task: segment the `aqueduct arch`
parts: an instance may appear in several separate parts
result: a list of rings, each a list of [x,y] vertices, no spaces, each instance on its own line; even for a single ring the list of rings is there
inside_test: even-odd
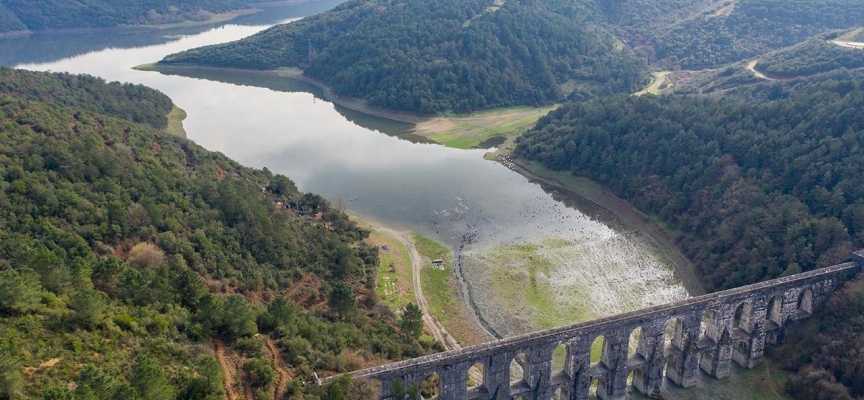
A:
[[[628,385],[651,397],[658,397],[665,377],[681,387],[695,386],[699,368],[719,379],[729,377],[733,361],[748,369],[762,362],[764,345],[782,341],[791,325],[811,315],[830,294],[864,267],[864,250],[854,253],[854,261],[825,268],[601,319],[494,341],[479,345],[353,372],[354,379],[371,379],[381,382],[380,399],[393,400],[390,389],[395,382],[412,383],[434,374],[438,377],[439,399],[448,400],[525,398],[547,400],[557,391],[563,399],[578,400],[587,399],[592,382],[597,382],[597,397],[604,399],[625,399]],[[468,370],[478,363],[483,366],[482,384],[468,389]],[[567,348],[563,369],[555,371],[552,360],[555,349],[562,344]],[[603,352],[599,361],[592,363],[590,355],[593,340],[603,336]],[[522,378],[511,382],[510,365],[515,358],[523,370]],[[638,346],[635,353],[629,350],[630,335],[639,328]],[[627,380],[633,371],[632,384]]]

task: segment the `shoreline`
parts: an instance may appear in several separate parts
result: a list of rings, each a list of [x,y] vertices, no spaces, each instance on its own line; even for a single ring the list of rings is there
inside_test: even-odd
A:
[[[691,296],[697,296],[707,293],[702,284],[695,275],[695,268],[690,260],[682,254],[673,241],[673,234],[658,224],[649,217],[633,207],[628,202],[613,195],[600,184],[583,177],[572,177],[582,182],[571,185],[565,184],[552,175],[557,171],[540,171],[537,166],[526,165],[526,160],[510,158],[510,154],[499,154],[496,160],[516,172],[530,180],[552,186],[568,194],[588,201],[612,213],[626,226],[644,235],[671,263],[676,277],[681,280],[684,287]]]
[[[466,114],[459,114],[454,116],[433,114],[428,115],[390,109],[368,105],[366,101],[362,99],[335,94],[330,87],[320,80],[303,75],[303,71],[297,68],[284,68],[272,70],[257,70],[253,69],[188,65],[166,65],[153,62],[132,67],[132,69],[143,71],[150,71],[164,73],[175,73],[183,77],[182,71],[189,70],[236,72],[258,75],[275,76],[286,78],[312,85],[321,90],[325,100],[341,107],[373,116],[388,119],[395,121],[416,124],[427,122],[442,118],[448,119],[471,118],[476,115],[496,112],[510,109],[531,108],[527,106],[516,106],[479,110]],[[557,107],[553,105],[545,108]],[[446,144],[437,142],[442,145]]]
[[[23,38],[38,35],[73,34],[101,33],[130,32],[162,30],[180,28],[189,28],[212,25],[230,21],[241,16],[263,12],[264,8],[285,5],[302,4],[316,1],[314,0],[303,0],[297,1],[291,0],[287,0],[283,2],[261,3],[251,4],[252,8],[236,10],[215,14],[207,20],[197,21],[187,20],[169,23],[159,24],[121,25],[101,27],[62,28],[38,30],[23,30],[4,32],[0,32],[0,40],[5,39]]]
[[[423,292],[422,272],[424,265],[424,256],[419,250],[414,236],[422,237],[411,231],[395,228],[369,217],[349,213],[350,217],[363,227],[388,237],[400,243],[408,253],[410,261],[410,265],[405,266],[409,271],[411,278],[411,291],[414,298],[414,303],[422,310],[424,325],[436,340],[442,344],[447,351],[459,349],[463,347],[482,343],[465,336],[461,342],[450,331],[464,334],[464,327],[456,326],[447,327],[433,312],[428,299]],[[474,332],[470,335],[481,335],[484,327],[471,325],[468,329]],[[460,303],[466,313],[470,305]]]
[[[252,69],[188,65],[163,65],[158,62],[146,63],[132,67],[132,69],[143,71],[151,71],[169,74],[174,73],[183,77],[182,71],[189,70],[236,72],[259,75],[275,76],[290,79],[312,85],[321,90],[325,100],[342,107],[369,115],[406,123],[417,124],[439,116],[433,115],[424,115],[381,108],[367,105],[364,100],[335,94],[330,87],[319,80],[305,76],[299,68],[287,68],[272,70],[256,70]]]

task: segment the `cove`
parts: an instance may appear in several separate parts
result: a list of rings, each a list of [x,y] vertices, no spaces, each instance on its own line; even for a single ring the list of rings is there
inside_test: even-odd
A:
[[[641,235],[596,212],[564,200],[564,195],[535,183],[501,164],[484,160],[485,149],[460,150],[410,139],[412,125],[351,111],[327,102],[316,87],[290,79],[238,71],[190,71],[182,76],[132,70],[133,66],[154,62],[169,54],[196,47],[244,38],[276,23],[287,22],[331,7],[340,1],[324,1],[247,16],[215,27],[141,33],[132,40],[125,34],[41,35],[29,38],[26,45],[0,41],[2,63],[19,68],[91,74],[109,80],[144,84],[162,91],[189,114],[184,123],[188,138],[211,150],[218,151],[243,164],[283,174],[295,181],[300,189],[346,202],[348,211],[376,223],[430,237],[453,249],[463,287],[464,301],[472,305],[483,325],[499,337],[610,315],[687,298],[687,292],[673,274],[668,260]],[[72,51],[52,51],[57,48],[76,49]]]

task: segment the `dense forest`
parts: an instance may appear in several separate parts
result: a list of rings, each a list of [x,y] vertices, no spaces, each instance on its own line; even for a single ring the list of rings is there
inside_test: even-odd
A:
[[[102,79],[87,75],[77,75],[65,73],[49,74],[0,67],[0,94],[10,95],[20,99],[47,102],[66,107],[102,114],[143,124],[158,130],[164,129],[167,124],[166,115],[172,110],[173,104],[170,98],[162,93],[140,85],[124,84],[117,82],[107,83]]]
[[[273,398],[279,360],[294,378],[285,389],[285,398],[368,398],[368,388],[344,383],[331,387],[301,386],[316,372],[324,374],[348,371],[362,366],[439,351],[441,345],[419,340],[416,330],[406,331],[387,307],[378,306],[373,289],[378,262],[377,248],[365,244],[366,232],[318,195],[299,192],[287,177],[245,167],[181,138],[161,133],[150,126],[172,106],[161,93],[141,86],[108,84],[91,77],[4,70],[0,112],[0,399],[223,399],[223,369],[213,348],[224,346],[237,364],[236,386],[254,392],[256,398]]]
[[[653,40],[657,58],[666,60],[671,65],[678,65],[686,69],[695,69],[715,67],[749,58],[777,49],[793,45],[828,30],[864,26],[864,3],[854,0],[741,0],[736,2],[730,12],[700,16],[679,24],[668,32],[658,32]]]
[[[864,172],[858,161],[864,141],[864,120],[859,110],[864,104],[864,88],[858,80],[827,84],[787,95],[784,99],[753,105],[735,101],[688,97],[615,97],[579,104],[568,104],[540,120],[536,127],[518,140],[516,155],[539,161],[551,169],[568,171],[600,181],[639,209],[651,213],[677,233],[680,247],[693,261],[710,291],[729,288],[840,262],[864,243]]]
[[[577,3],[565,0],[493,2],[489,0],[445,0],[439,1],[353,0],[324,13],[297,22],[274,27],[237,42],[195,49],[166,57],[160,64],[190,64],[251,69],[302,68],[305,75],[322,81],[339,94],[365,99],[370,105],[419,113],[468,112],[475,110],[518,105],[542,105],[561,100],[568,95],[576,99],[632,91],[643,83],[646,65],[625,48],[616,45],[612,37],[586,20],[590,14]]]
[[[250,7],[250,0],[118,0],[91,0],[84,2],[79,2],[60,0],[0,0],[0,34],[18,31],[37,31],[82,28],[101,28],[125,25],[136,25],[159,24],[187,21],[200,21],[210,19],[214,14]]]
[[[852,252],[864,246],[864,173],[860,161],[864,147],[864,121],[859,111],[864,105],[864,76],[841,68],[812,78],[741,86],[735,94],[719,100],[701,96],[677,96],[609,97],[588,102],[567,104],[540,120],[535,128],[517,140],[515,155],[540,162],[546,167],[592,178],[656,218],[676,235],[679,247],[692,260],[708,290],[726,289],[846,261]],[[834,294],[822,310],[795,332],[789,344],[768,353],[791,374],[785,390],[796,399],[861,399],[864,395],[861,374],[864,364],[861,333],[864,328],[864,275]]]
[[[675,95],[707,95],[713,98],[735,99],[745,102],[764,102],[788,97],[794,93],[818,90],[823,86],[841,85],[851,82],[858,82],[864,80],[864,68],[849,69],[842,67],[824,72],[816,72],[812,75],[793,77],[782,79],[767,80],[756,76],[752,71],[748,70],[746,62],[732,64],[719,69],[703,71],[689,71],[674,75],[675,85],[667,93]],[[756,70],[762,69],[761,64],[757,63]]]
[[[864,398],[864,382],[861,378],[864,374],[864,274],[859,274],[856,280],[846,283],[843,289],[833,294],[821,311],[805,322],[795,335],[790,335],[789,342],[779,348],[768,348],[769,356],[782,362],[784,368],[794,373],[787,382],[786,391],[797,399],[840,400],[851,400]]]
[[[769,76],[780,78],[786,78],[812,75],[842,68],[855,69],[864,67],[864,49],[843,47],[828,40],[836,38],[836,34],[827,37],[816,37],[789,48],[770,53],[760,58],[756,68],[760,71]]]

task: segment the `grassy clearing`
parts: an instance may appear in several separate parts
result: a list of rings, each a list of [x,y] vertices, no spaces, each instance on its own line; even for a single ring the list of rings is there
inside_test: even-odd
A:
[[[418,251],[423,259],[420,277],[424,296],[434,317],[438,319],[452,336],[463,346],[482,343],[484,339],[465,304],[461,300],[461,291],[458,280],[454,273],[452,251],[433,240],[414,234],[412,238]],[[443,267],[434,267],[430,262],[434,259],[444,259]]]
[[[213,15],[209,20],[195,21],[189,21],[189,20],[175,23],[163,24],[143,25],[139,27],[142,27],[156,29],[164,29],[185,28],[203,26],[215,24],[228,21],[243,15],[254,14],[263,10],[257,9],[245,9],[243,10],[239,10]]]
[[[185,138],[187,137],[182,121],[187,118],[187,114],[184,110],[180,108],[175,105],[172,110],[167,116],[168,120],[168,124],[166,128],[166,132],[172,135]]]
[[[449,147],[467,149],[475,147],[487,140],[496,137],[507,139],[520,135],[533,126],[539,118],[558,107],[557,105],[543,108],[517,107],[478,112],[467,116],[431,118],[418,123],[413,133],[423,136]]]
[[[659,95],[665,90],[671,88],[672,84],[666,80],[671,71],[657,71],[652,73],[652,80],[648,87],[641,91],[634,93],[635,96],[640,96],[646,94]]]
[[[380,231],[373,231],[368,239],[371,243],[379,248],[379,265],[378,284],[376,288],[376,292],[382,304],[386,305],[393,311],[399,313],[409,302],[416,303],[412,289],[412,281],[413,277],[409,252],[397,238]],[[382,246],[387,246],[386,251]]]

